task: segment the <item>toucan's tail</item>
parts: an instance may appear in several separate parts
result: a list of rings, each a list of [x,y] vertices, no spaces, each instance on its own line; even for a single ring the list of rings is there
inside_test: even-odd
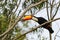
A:
[[[48,29],[50,33],[54,33],[53,29],[50,27]]]

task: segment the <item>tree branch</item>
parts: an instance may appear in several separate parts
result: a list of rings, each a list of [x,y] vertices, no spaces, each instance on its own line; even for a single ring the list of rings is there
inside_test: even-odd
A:
[[[7,33],[2,39],[3,40],[5,40],[6,36],[7,38]]]
[[[50,7],[51,5],[50,10],[50,18],[48,19],[53,20],[51,19],[52,17],[53,6],[54,0],[52,0],[52,4],[50,1]],[[50,40],[52,40],[52,36],[50,32],[49,34],[50,36]],[[52,22],[50,25],[52,26]]]

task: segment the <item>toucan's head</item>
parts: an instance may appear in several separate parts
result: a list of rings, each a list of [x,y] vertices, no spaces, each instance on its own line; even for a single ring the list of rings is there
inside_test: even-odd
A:
[[[34,16],[30,15],[28,15],[22,18],[22,20],[26,21],[27,20],[31,20],[31,19],[35,21],[38,21],[38,18]]]

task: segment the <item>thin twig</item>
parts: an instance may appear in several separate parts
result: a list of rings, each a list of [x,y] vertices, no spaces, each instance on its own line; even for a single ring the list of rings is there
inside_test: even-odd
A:
[[[19,12],[17,16],[18,17],[21,11],[20,9]]]
[[[17,10],[20,4],[21,0],[19,0],[19,4],[17,4],[17,7],[15,11],[14,10],[14,14]]]
[[[50,12],[50,20],[52,17],[53,6],[54,0],[52,1],[52,5],[50,2],[51,7]]]
[[[57,34],[56,36],[60,38],[59,34],[58,36]]]
[[[54,15],[51,19],[55,19],[54,18],[56,15],[58,11],[60,5],[60,1],[59,0],[59,4]]]
[[[47,15],[49,21],[49,17],[48,6],[48,0],[47,0],[46,5]]]
[[[54,40],[55,40],[57,35],[60,30],[60,27],[58,31],[55,35]]]

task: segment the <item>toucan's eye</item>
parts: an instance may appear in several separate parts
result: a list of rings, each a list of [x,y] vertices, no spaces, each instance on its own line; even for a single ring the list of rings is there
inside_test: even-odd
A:
[[[31,15],[23,17],[23,20],[28,20],[32,19],[32,16]]]

